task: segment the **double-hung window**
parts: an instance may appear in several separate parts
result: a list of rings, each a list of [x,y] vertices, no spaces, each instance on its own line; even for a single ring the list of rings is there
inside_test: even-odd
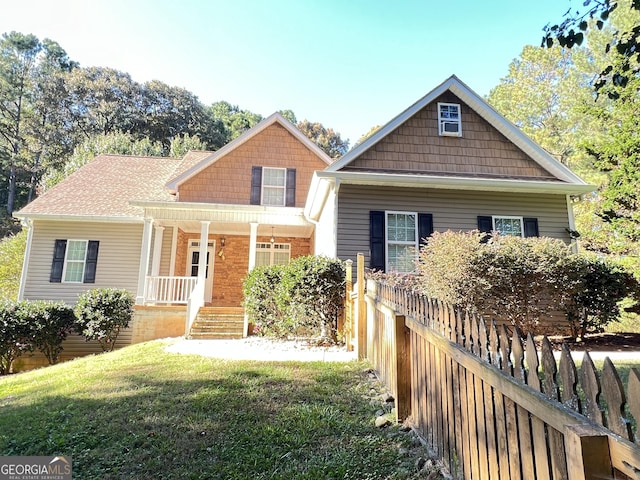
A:
[[[498,232],[503,235],[522,237],[524,236],[523,221],[523,217],[509,216],[493,216],[493,231]]]
[[[94,283],[95,279],[99,245],[99,241],[78,239],[59,239],[55,241],[51,271],[50,282],[55,283]]]
[[[291,248],[290,244],[276,243],[257,243],[256,248],[256,260],[255,267],[274,265],[285,265],[289,263],[290,257],[290,252]]]
[[[415,264],[418,248],[418,227],[417,223],[418,213],[398,212],[386,212],[386,240],[387,260],[386,271],[394,271],[403,273],[407,273],[415,270]]]
[[[279,206],[285,206],[286,181],[286,168],[270,168],[264,167],[262,171],[262,194],[261,205]]]
[[[284,206],[291,207],[295,206],[296,196],[296,169],[286,168],[270,167],[252,166],[250,204],[254,205],[277,206]]]

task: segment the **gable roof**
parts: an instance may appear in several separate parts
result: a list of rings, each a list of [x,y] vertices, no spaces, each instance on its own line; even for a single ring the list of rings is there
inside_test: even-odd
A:
[[[333,161],[328,155],[285,118],[281,114],[276,112],[259,123],[220,149],[215,152],[211,152],[192,165],[185,164],[180,166],[175,175],[166,185],[169,190],[174,194],[177,190],[179,185],[191,178],[230,152],[256,136],[275,123],[279,124],[328,165]]]
[[[140,221],[142,217],[142,209],[131,205],[130,201],[139,200],[175,201],[175,197],[166,190],[165,184],[182,160],[168,157],[148,157],[101,154],[55,186],[44,193],[19,211],[13,214],[18,218],[59,217],[88,220],[92,219],[126,221]]]
[[[362,143],[354,148],[334,163],[324,170],[324,172],[338,172],[388,135],[412,117],[447,91],[452,92],[491,125],[544,169],[550,173],[559,180],[571,184],[585,185],[585,182],[528,137],[518,128],[510,122],[454,75],[453,75],[398,115]]]

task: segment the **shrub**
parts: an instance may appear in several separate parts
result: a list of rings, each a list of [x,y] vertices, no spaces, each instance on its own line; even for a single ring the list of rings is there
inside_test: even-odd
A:
[[[284,314],[279,304],[280,296],[277,292],[280,288],[281,279],[285,268],[279,265],[256,267],[246,277],[243,284],[244,304],[247,315],[253,320],[255,333],[262,335],[280,337],[286,336],[291,327],[284,325]]]
[[[33,350],[29,337],[30,331],[28,323],[22,314],[18,302],[0,302],[0,375],[5,375],[11,372],[11,368],[13,361],[24,353]]]
[[[63,349],[62,343],[72,331],[76,319],[72,308],[63,302],[37,301],[21,302],[19,305],[20,312],[23,318],[28,324],[32,346],[36,348],[44,354],[50,364],[54,364],[58,362],[59,356]]]
[[[637,282],[628,274],[608,262],[574,254],[563,241],[545,238],[524,238],[494,235],[488,242],[483,243],[481,234],[474,232],[462,233],[447,232],[434,234],[420,252],[417,277],[421,290],[428,295],[450,303],[474,313],[486,314],[507,320],[526,333],[540,334],[540,319],[557,311],[564,311],[574,336],[600,329],[618,315],[617,303],[627,295],[637,292]]]
[[[270,336],[284,337],[310,331],[325,340],[337,341],[337,319],[343,304],[345,283],[345,269],[341,261],[321,256],[304,256],[293,259],[287,266],[259,267],[250,272],[245,280],[243,288],[245,297],[244,302],[247,313],[252,319],[258,334]]]
[[[639,292],[638,281],[620,266],[612,262],[594,257],[583,255],[574,258],[572,264],[572,279],[566,284],[563,308],[569,321],[573,337],[583,337],[586,333],[603,331],[605,326],[618,318],[620,314],[619,303],[628,296],[637,298]]]
[[[100,344],[103,351],[112,351],[121,329],[128,327],[133,315],[134,298],[130,292],[124,289],[114,289],[106,288],[89,290],[81,294],[75,307],[76,321],[75,330],[88,341],[97,340]]]

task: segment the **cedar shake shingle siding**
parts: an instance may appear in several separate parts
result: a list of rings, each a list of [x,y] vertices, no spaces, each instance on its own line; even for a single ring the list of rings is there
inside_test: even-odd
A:
[[[344,171],[379,171],[401,173],[410,173],[497,178],[515,178],[556,181],[558,180],[523,152],[451,92],[445,92],[367,151],[343,168]],[[438,131],[438,102],[461,104],[462,137],[439,136]]]
[[[318,156],[307,148],[281,125],[275,123],[217,160],[200,172],[179,185],[178,198],[180,202],[204,202],[249,205],[251,194],[251,173],[254,166],[296,169],[296,184],[295,207],[303,207],[314,171],[323,169],[327,166]]]
[[[369,227],[370,211],[395,211],[425,213],[432,214],[434,232],[477,230],[478,215],[520,216],[537,218],[540,236],[562,239],[568,243],[570,239],[566,230],[569,226],[566,199],[565,195],[523,194],[517,193],[428,189],[348,185],[341,185],[338,203],[337,234],[337,256],[343,260],[350,259],[355,260],[358,253],[365,253],[365,264],[369,266]]]

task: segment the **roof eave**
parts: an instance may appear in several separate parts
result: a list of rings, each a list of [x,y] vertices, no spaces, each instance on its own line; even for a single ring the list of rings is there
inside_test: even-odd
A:
[[[531,193],[540,193],[578,195],[594,191],[597,187],[584,183],[573,183],[507,179],[468,178],[426,175],[393,174],[381,173],[341,172],[318,171],[318,179],[326,179],[331,182],[338,180],[341,184],[366,185],[397,187],[426,188],[464,190]]]

